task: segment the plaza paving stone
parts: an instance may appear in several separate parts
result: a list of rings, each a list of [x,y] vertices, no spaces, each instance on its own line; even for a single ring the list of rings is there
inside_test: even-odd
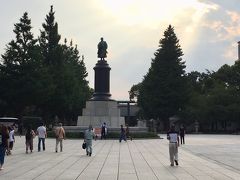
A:
[[[37,138],[34,139],[34,153],[25,154],[25,138],[17,136],[12,155],[5,158],[4,170],[0,171],[0,180],[76,180],[160,180],[186,180],[190,179],[205,180],[240,180],[240,136],[230,135],[186,135],[186,144],[179,147],[179,166],[170,167],[168,148],[168,142],[165,135],[160,135],[164,139],[140,140],[136,140],[119,143],[117,140],[98,140],[93,142],[93,155],[90,157],[86,156],[85,151],[81,149],[82,139],[76,140],[65,140],[63,152],[55,153],[55,139],[46,138],[46,151],[37,152]]]

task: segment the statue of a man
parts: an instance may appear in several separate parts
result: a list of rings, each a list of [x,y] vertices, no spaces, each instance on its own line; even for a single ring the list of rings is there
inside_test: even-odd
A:
[[[105,42],[101,36],[101,40],[98,44],[98,50],[97,55],[98,53],[98,58],[100,58],[102,60],[107,57],[107,50],[108,46],[106,42],[106,40]]]

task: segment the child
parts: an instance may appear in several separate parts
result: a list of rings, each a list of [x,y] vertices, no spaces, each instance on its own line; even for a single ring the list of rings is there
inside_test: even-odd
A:
[[[9,147],[7,151],[7,155],[11,155],[11,151],[13,148],[14,142],[15,144],[14,132],[14,128],[12,127],[8,127],[9,133]]]

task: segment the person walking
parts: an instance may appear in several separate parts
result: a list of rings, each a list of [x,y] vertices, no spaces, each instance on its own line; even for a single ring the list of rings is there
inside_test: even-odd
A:
[[[92,141],[95,136],[94,132],[93,131],[92,125],[89,125],[89,127],[86,131],[85,129],[84,140],[86,143],[86,154],[90,156],[92,155]]]
[[[106,139],[106,132],[107,130],[106,123],[104,122],[101,127],[101,139]]]
[[[183,125],[181,125],[180,130],[180,138],[181,144],[185,144],[185,129]]]
[[[132,136],[130,134],[129,127],[127,123],[126,125],[126,138],[129,138],[132,142]]]
[[[28,149],[30,149],[31,154],[33,150],[33,138],[35,137],[35,133],[32,129],[30,125],[28,128],[27,126],[27,130],[25,136],[26,143],[25,141],[26,147],[26,154],[28,154]]]
[[[175,126],[173,125],[171,125],[170,132],[169,130],[167,134],[167,138],[169,141],[169,151],[171,166],[174,166],[174,161],[177,166],[178,164],[178,152],[179,140],[179,136],[177,131],[175,131]]]
[[[62,152],[63,148],[63,139],[65,139],[65,131],[63,127],[62,128],[62,123],[59,123],[59,127],[57,127],[55,131],[56,139],[56,145],[55,150],[56,154],[58,151],[58,145],[60,142],[60,152]]]
[[[46,128],[43,123],[40,124],[42,125],[37,128],[38,142],[38,152],[40,152],[41,148],[41,141],[42,143],[43,151],[45,151],[45,139],[47,136]]]
[[[7,151],[7,155],[11,155],[11,152],[13,148],[13,146],[15,142],[14,132],[14,128],[13,128],[9,126],[8,128],[9,134],[9,147]]]
[[[0,125],[0,170],[3,170],[4,161],[5,157],[6,150],[8,149],[8,145],[9,133],[7,127],[3,125]]]
[[[120,141],[120,144],[123,139],[126,143],[126,133],[124,128],[122,124],[120,130],[120,136],[119,143]]]

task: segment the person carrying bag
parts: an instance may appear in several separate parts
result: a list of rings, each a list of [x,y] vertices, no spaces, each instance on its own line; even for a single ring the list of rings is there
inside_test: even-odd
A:
[[[60,142],[60,150],[62,153],[63,147],[63,139],[65,139],[65,131],[63,127],[62,128],[62,123],[59,123],[59,128],[58,126],[55,131],[56,141],[56,145],[55,150],[56,154],[58,151],[58,145]]]

